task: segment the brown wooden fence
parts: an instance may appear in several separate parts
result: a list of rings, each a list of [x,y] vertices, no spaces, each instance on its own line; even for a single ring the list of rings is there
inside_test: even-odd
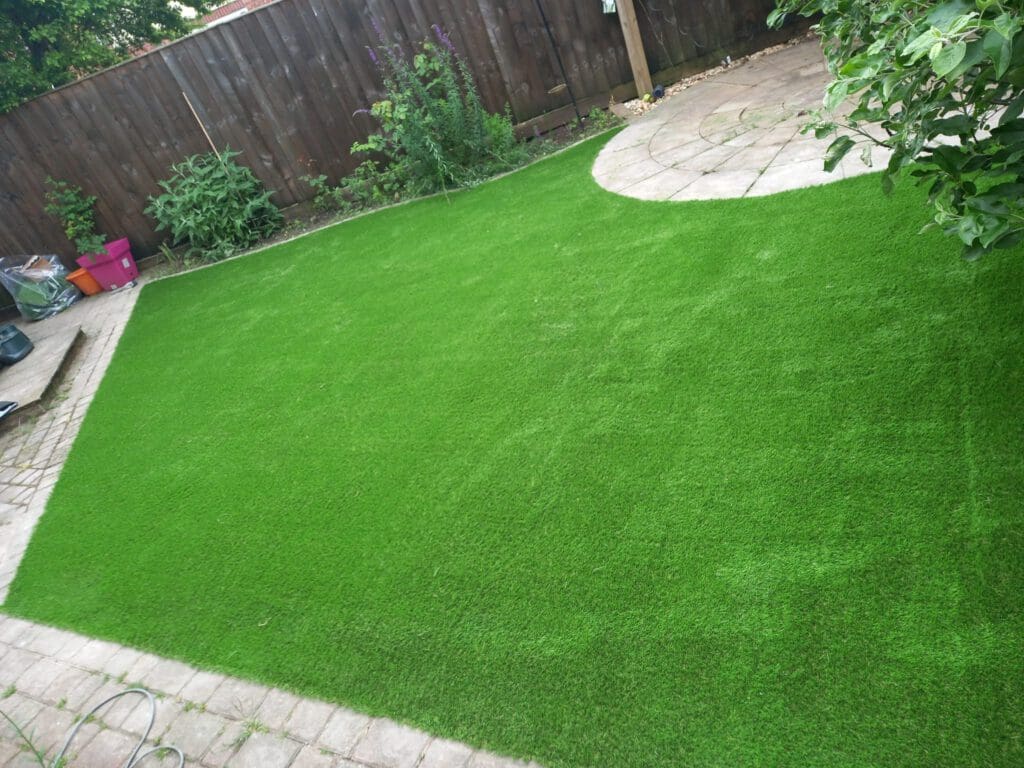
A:
[[[186,94],[217,145],[243,151],[241,159],[275,192],[275,202],[283,207],[309,199],[311,191],[301,177],[325,173],[334,180],[354,167],[348,149],[373,127],[368,117],[355,113],[380,97],[380,82],[365,48],[379,44],[375,25],[390,38],[408,43],[431,36],[431,24],[441,25],[470,64],[486,105],[494,111],[509,105],[518,123],[566,109],[568,92],[556,88],[563,80],[534,0],[282,0],[30,101],[0,118],[0,254],[58,253],[70,262],[73,251],[55,220],[43,211],[46,176],[69,180],[99,198],[97,208],[102,231],[112,236],[129,236],[138,255],[153,253],[162,239],[142,210],[173,162],[209,148],[182,94]],[[650,69],[667,77],[779,41],[781,33],[768,33],[764,22],[774,0],[635,0]],[[606,103],[612,90],[630,81],[631,74],[618,17],[602,13],[600,0],[543,0],[574,93],[585,104]]]

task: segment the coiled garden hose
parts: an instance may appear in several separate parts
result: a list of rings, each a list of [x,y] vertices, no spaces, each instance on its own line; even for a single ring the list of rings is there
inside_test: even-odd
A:
[[[147,757],[159,753],[164,753],[162,757],[169,753],[175,753],[178,759],[176,768],[184,768],[185,758],[181,750],[176,747],[162,745],[153,747],[140,753],[146,742],[155,722],[156,712],[156,700],[152,693],[142,688],[133,688],[113,695],[104,700],[95,706],[84,716],[78,721],[69,733],[62,747],[51,764],[51,768],[61,768],[68,763],[67,751],[81,727],[86,723],[101,709],[123,696],[134,694],[142,695],[148,700],[150,707],[150,715],[148,724],[141,738],[121,768],[134,768],[142,763]]]

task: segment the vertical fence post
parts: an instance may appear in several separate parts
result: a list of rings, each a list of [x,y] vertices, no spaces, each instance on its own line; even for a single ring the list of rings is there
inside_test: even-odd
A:
[[[646,94],[651,93],[653,88],[642,39],[640,34],[633,0],[617,0],[616,5],[620,22],[623,32],[638,97],[642,97]]]

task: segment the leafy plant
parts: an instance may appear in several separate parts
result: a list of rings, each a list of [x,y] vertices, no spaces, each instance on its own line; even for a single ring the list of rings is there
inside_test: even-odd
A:
[[[498,115],[485,111],[471,73],[445,33],[435,24],[436,42],[423,41],[410,58],[400,46],[386,44],[382,35],[380,49],[369,51],[382,76],[386,97],[364,111],[378,122],[379,131],[352,146],[352,153],[368,156],[356,172],[339,185],[356,206],[398,199],[407,194],[421,194],[475,183],[520,164],[527,157],[522,144],[515,136],[510,111]]]
[[[338,185],[332,186],[327,181],[327,177],[323,175],[316,177],[302,177],[315,191],[313,202],[315,209],[322,211],[337,211],[344,212],[380,206],[401,200],[405,186],[399,176],[400,167],[386,165],[367,159],[362,162],[352,173],[341,179]]]
[[[591,109],[589,113],[581,119],[575,118],[565,126],[570,136],[583,137],[599,133],[622,124],[624,121],[612,112],[595,106]]]
[[[301,177],[314,191],[313,206],[318,211],[325,212],[339,210],[347,210],[351,205],[350,201],[346,198],[341,187],[329,185],[326,175],[322,174],[314,177],[308,175]]]
[[[172,167],[173,176],[159,183],[165,194],[150,198],[145,212],[157,220],[157,229],[169,231],[173,245],[184,243],[188,246],[183,258],[188,259],[198,256],[210,261],[222,259],[241,249],[251,246],[279,230],[284,222],[279,210],[270,200],[271,194],[248,168],[235,162],[238,152],[224,151],[218,156],[212,153],[190,157]]]
[[[853,149],[860,146],[864,160],[870,161],[872,145],[882,145],[893,152],[881,180],[889,192],[897,176],[905,172],[929,187],[929,199],[934,208],[934,224],[963,241],[965,257],[974,258],[991,249],[1010,247],[1024,239],[1024,92],[1024,44],[1021,0],[949,0],[942,2],[915,0],[779,0],[768,24],[778,26],[787,14],[822,15],[815,28],[822,39],[827,63],[834,78],[825,91],[824,108],[806,128],[822,139],[845,128],[850,135],[837,135],[826,152],[825,168],[831,170]],[[847,116],[833,114],[850,98],[856,105]],[[878,123],[886,135],[880,139],[866,129]]]
[[[595,132],[600,132],[621,125],[624,121],[620,117],[610,110],[604,110],[598,107],[593,107],[588,114],[586,118],[586,125],[589,130]]]
[[[48,177],[46,181],[48,189],[46,194],[47,204],[45,208],[46,212],[58,218],[67,237],[73,243],[80,254],[92,254],[101,252],[107,239],[96,231],[94,207],[97,197],[85,195],[80,187]]]

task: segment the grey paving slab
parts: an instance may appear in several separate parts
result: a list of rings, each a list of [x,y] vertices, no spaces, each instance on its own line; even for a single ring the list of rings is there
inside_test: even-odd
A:
[[[647,200],[662,200],[667,199],[703,176],[700,172],[673,168],[667,168],[662,171],[627,188],[629,197]]]
[[[121,678],[126,676],[129,671],[143,655],[141,652],[130,648],[121,648],[108,660],[104,666],[106,673],[116,678]]]
[[[290,768],[335,768],[338,758],[332,753],[307,745],[301,749],[292,764]]]
[[[113,765],[125,764],[137,744],[137,739],[113,730],[102,730],[93,737],[78,753],[73,765],[77,768],[109,768]]]
[[[136,736],[143,736],[149,728],[148,736],[153,739],[160,738],[174,721],[183,711],[180,703],[172,700],[157,700],[155,709],[146,700],[140,699],[138,704],[119,726],[120,730]]]
[[[228,721],[224,729],[216,738],[201,760],[201,764],[210,768],[223,768],[234,755],[245,738],[246,731],[242,723],[238,721]]]
[[[20,694],[14,693],[0,701],[0,709],[22,728],[29,727],[36,716],[47,707],[43,703]],[[12,726],[5,719],[0,725],[0,734],[13,739],[15,732]]]
[[[176,746],[183,751],[188,759],[198,761],[207,751],[225,728],[225,722],[221,717],[197,710],[190,710],[179,715],[168,728],[163,737],[163,742]]]
[[[833,182],[838,178],[844,178],[841,169],[836,173],[831,173],[824,171],[819,160],[806,160],[783,165],[773,166],[760,175],[749,190],[749,196],[761,196],[773,193]]]
[[[39,697],[49,702],[62,702],[67,703],[70,696],[84,683],[95,680],[95,687],[99,687],[99,682],[92,673],[70,666],[64,665],[61,673],[53,678],[50,684]],[[80,699],[75,706],[83,704],[88,694],[80,694]]]
[[[226,678],[222,675],[200,670],[188,682],[179,693],[181,699],[198,704],[205,704],[213,695]]]
[[[609,141],[596,158],[591,174],[607,190],[638,199],[685,201],[762,195],[834,181],[873,169],[848,160],[832,174],[823,171],[823,157],[830,141],[799,133],[810,111],[820,108],[824,87],[830,79],[817,40],[804,40],[763,55],[758,55],[678,92],[635,121]],[[883,148],[874,148],[876,167],[888,160]],[[675,183],[688,174],[700,174],[683,185]]]
[[[206,703],[206,709],[219,715],[243,719],[249,719],[254,717],[267,694],[267,689],[263,686],[232,678],[226,678]]]
[[[151,691],[174,695],[178,694],[197,672],[193,667],[174,660],[160,660],[141,680],[142,684]]]
[[[466,768],[474,751],[462,743],[441,739],[434,739],[427,747],[418,768]]]
[[[18,678],[41,658],[39,655],[27,650],[19,648],[10,648],[0,661],[0,689],[4,689],[8,686],[14,685]]]
[[[74,664],[89,670],[102,670],[106,664],[121,649],[118,645],[101,640],[89,640],[71,659]]]
[[[71,669],[65,664],[47,657],[42,657],[17,678],[14,684],[18,690],[34,698],[43,700],[45,691],[56,681]]]
[[[302,747],[300,743],[291,740],[280,736],[267,733],[253,733],[243,742],[236,755],[227,763],[234,768],[287,768]]]
[[[706,174],[673,196],[672,200],[698,200],[719,199],[728,196],[732,190],[747,189],[759,179],[759,172],[755,170],[723,170]]]
[[[285,729],[304,740],[312,742],[322,733],[335,708],[330,704],[316,700],[302,699],[297,705],[286,722]]]
[[[358,742],[351,756],[355,761],[390,768],[415,768],[419,761],[430,739],[430,735],[388,720],[378,718],[373,720],[365,734]]]
[[[259,723],[271,730],[279,730],[283,728],[289,717],[298,704],[300,698],[292,694],[275,688],[269,691],[254,716]]]
[[[370,724],[370,717],[339,707],[331,716],[320,735],[318,743],[329,750],[345,756],[350,755],[354,747],[366,732]]]

